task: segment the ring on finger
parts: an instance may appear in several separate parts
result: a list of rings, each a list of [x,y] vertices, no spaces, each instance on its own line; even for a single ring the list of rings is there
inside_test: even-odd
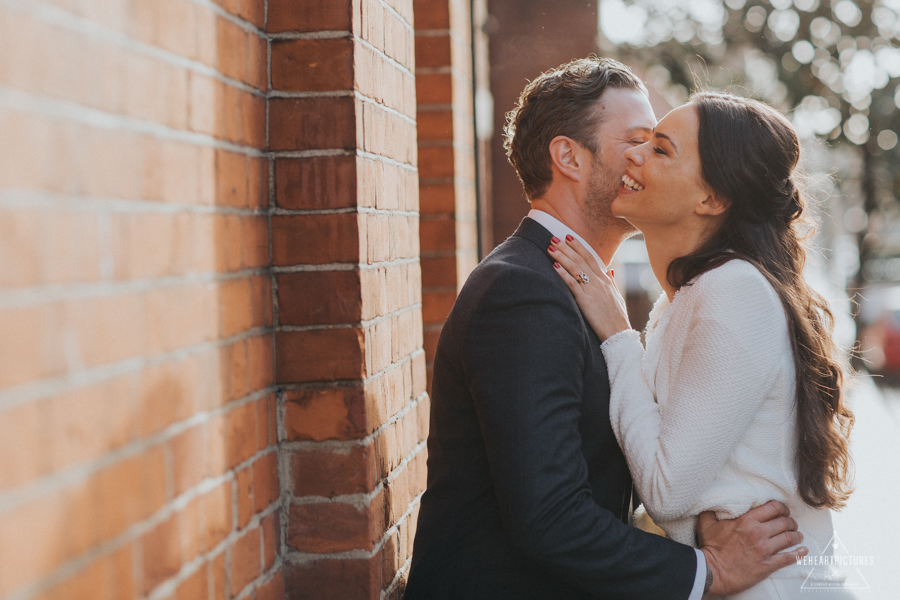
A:
[[[582,271],[578,276],[578,278],[581,283],[586,285],[586,284],[590,283],[590,279],[588,275],[584,272]]]

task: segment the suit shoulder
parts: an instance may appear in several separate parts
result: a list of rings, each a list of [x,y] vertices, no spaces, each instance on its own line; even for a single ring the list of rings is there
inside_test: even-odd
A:
[[[566,297],[571,295],[559,276],[555,273],[549,258],[537,250],[535,245],[529,241],[511,238],[488,256],[473,270],[460,292],[459,299],[479,302],[483,299],[494,300],[502,300],[508,297],[520,299],[557,296],[564,292]]]

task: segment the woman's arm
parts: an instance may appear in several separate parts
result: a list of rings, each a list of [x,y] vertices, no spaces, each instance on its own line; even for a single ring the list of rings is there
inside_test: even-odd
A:
[[[643,350],[636,332],[624,332],[604,342],[602,347],[611,378],[610,419],[626,457],[638,492],[650,515],[661,522],[688,515],[702,493],[707,490],[742,437],[772,385],[779,355],[772,342],[779,339],[779,332],[763,307],[771,306],[754,286],[738,286],[711,302],[703,301],[695,313],[677,372],[672,374],[669,397],[658,399],[665,407],[663,412],[651,393],[641,371],[640,361]],[[727,310],[721,304],[738,290],[746,301]],[[776,305],[774,317],[784,317]]]
[[[690,329],[677,373],[672,373],[669,398],[660,398],[663,412],[645,381],[641,367],[643,351],[638,332],[622,328],[602,343],[611,381],[610,415],[613,428],[626,456],[638,492],[652,518],[661,521],[684,517],[711,483],[743,435],[772,384],[783,357],[777,349],[786,327],[784,312],[774,291],[762,275],[746,262],[705,274],[690,292],[700,305],[691,313]],[[575,296],[591,325],[611,310],[602,293],[594,288],[606,285],[604,279],[591,277],[590,284],[576,283]],[[575,256],[568,260],[567,271],[588,267],[586,261]]]

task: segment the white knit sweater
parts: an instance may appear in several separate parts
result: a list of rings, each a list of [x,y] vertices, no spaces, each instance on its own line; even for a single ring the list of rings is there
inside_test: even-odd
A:
[[[827,553],[833,532],[830,510],[810,508],[799,496],[794,461],[796,444],[795,371],[785,311],[775,290],[754,266],[743,260],[733,260],[702,275],[678,291],[670,305],[664,293],[656,304],[647,327],[646,352],[635,330],[623,331],[602,343],[611,382],[610,417],[617,439],[625,454],[639,495],[648,513],[672,540],[695,546],[696,515],[705,510],[714,510],[719,518],[734,518],[772,499],[785,503],[798,523],[811,557]],[[805,576],[810,569],[793,565],[776,573],[776,577]]]

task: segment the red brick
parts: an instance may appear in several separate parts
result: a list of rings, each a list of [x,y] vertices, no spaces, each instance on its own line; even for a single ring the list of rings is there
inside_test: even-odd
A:
[[[260,585],[257,590],[256,600],[285,600],[285,584],[283,571],[279,571],[274,574],[271,580]]]
[[[241,90],[226,84],[220,84],[221,95],[223,102],[222,117],[222,121],[219,125],[219,129],[218,136],[235,143],[240,142],[241,120],[241,112],[235,108],[241,105],[241,97],[246,93]]]
[[[248,393],[252,393],[273,385],[274,377],[273,338],[270,334],[246,339],[247,353],[247,375]],[[265,447],[267,437],[261,437],[258,441]],[[261,424],[261,431],[266,430],[267,424],[264,420]]]
[[[204,564],[177,587],[175,594],[175,600],[190,600],[205,599],[209,598],[209,584],[207,568]]]
[[[456,221],[448,219],[422,219],[419,224],[420,237],[422,250],[426,252],[447,251],[454,251],[456,239]]]
[[[279,498],[280,494],[278,464],[278,456],[274,451],[257,459],[252,465],[253,475],[253,488],[254,512],[258,513],[266,509]]]
[[[251,33],[248,39],[248,69],[247,80],[250,85],[262,91],[267,91],[268,85],[268,43],[265,37],[260,37]],[[263,0],[253,0],[260,3]]]
[[[247,460],[255,454],[257,446],[256,434],[257,430],[256,421],[256,412],[254,403],[246,403],[225,414],[225,426],[226,460],[228,465],[233,467]]]
[[[181,555],[184,562],[188,562],[202,553],[202,545],[205,540],[204,532],[201,528],[201,501],[198,497],[194,497],[177,513],[177,517],[181,549]]]
[[[456,291],[451,291],[447,292],[423,292],[422,315],[424,321],[430,323],[441,323],[446,319],[456,300]]]
[[[264,158],[248,157],[248,206],[253,209],[266,208],[268,205],[269,161]]]
[[[298,2],[294,0],[268,0],[268,18],[267,29],[269,33],[275,33],[289,31],[309,32],[325,30],[336,30],[349,31],[352,26],[352,2]]]
[[[258,95],[247,93],[242,93],[239,101],[240,113],[240,142],[256,148],[261,148],[265,146],[266,136],[266,99]]]
[[[223,386],[224,397],[220,400],[225,402],[242,398],[249,393],[247,361],[248,361],[246,341],[242,340],[232,344],[221,347],[221,364],[223,368],[221,374],[223,378]]]
[[[276,557],[280,551],[280,511],[275,511],[261,521],[261,530],[263,549],[263,571],[269,571],[274,564]]]
[[[232,482],[224,482],[214,489],[201,496],[200,502],[201,514],[201,546],[203,550],[209,551],[223,540],[232,530]]]
[[[371,444],[365,447],[356,447],[347,452],[335,452],[308,450],[294,452],[291,458],[291,471],[295,496],[315,496],[330,497],[349,494],[367,494],[376,488],[378,477],[374,448]]]
[[[242,82],[246,80],[247,74],[247,32],[237,25],[223,18],[218,18],[216,24],[218,39],[218,48],[219,68],[220,72],[227,76]]]
[[[51,454],[43,450],[52,438],[47,431],[46,412],[49,407],[46,403],[34,402],[10,408],[0,414],[0,490],[18,486],[51,470]]]
[[[361,317],[362,299],[360,276],[359,271],[312,271],[278,275],[278,301],[280,322],[284,325],[308,325],[354,323],[359,322]],[[323,290],[328,290],[328,296],[323,295]]]
[[[249,278],[241,278],[228,280],[221,283],[219,289],[219,310],[220,336],[225,337],[230,337],[247,330],[251,328],[253,318],[251,302],[251,288]]]
[[[436,287],[455,287],[457,284],[457,262],[455,254],[448,256],[421,257],[422,281],[423,288]]]
[[[415,63],[417,68],[449,66],[451,63],[451,39],[448,34],[447,36],[421,36],[416,38],[415,51]]]
[[[259,327],[270,326],[272,323],[272,298],[271,281],[269,276],[251,276],[251,298],[253,310],[253,319],[252,323],[254,327]]]
[[[61,582],[42,595],[33,597],[37,600],[84,600],[89,598],[93,600],[130,600],[136,597],[132,573],[133,567],[132,549],[130,545],[126,545],[110,554],[104,555],[70,577]]]
[[[357,221],[357,214],[344,214],[291,216],[272,216],[273,259],[274,265],[323,264],[334,262],[358,262],[360,257],[359,227]]]
[[[267,266],[269,262],[269,249],[268,218],[263,216],[255,216],[253,217],[243,217],[242,222],[242,267],[247,268],[257,268]]]
[[[416,97],[418,105],[422,106],[430,104],[448,104],[453,101],[452,88],[453,83],[452,74],[446,73],[438,73],[436,74],[416,74],[415,81]]]
[[[286,537],[287,545],[302,552],[327,553],[355,550],[371,550],[383,535],[385,528],[384,494],[378,494],[367,507],[361,510],[352,505],[339,502],[328,502],[309,504],[295,504],[290,507]]]
[[[177,435],[170,440],[170,449],[172,458],[173,476],[176,496],[181,494],[201,482],[208,474],[207,448],[205,430],[205,425],[197,425]]]
[[[419,110],[417,117],[417,133],[419,141],[453,140],[453,114],[451,110],[433,111],[425,111]]]
[[[271,73],[273,89],[281,91],[323,91],[352,89],[354,83],[353,60],[353,41],[349,38],[341,39],[273,41],[271,47]]]
[[[296,98],[275,98],[270,100],[269,111],[270,150],[343,149],[356,149],[356,107],[354,98],[350,97]]]
[[[145,454],[118,462],[99,472],[91,483],[92,497],[98,513],[102,515],[99,525],[101,539],[106,540],[113,538],[132,525],[156,512],[166,501],[165,491],[166,485],[165,453],[160,445]]]
[[[256,401],[257,417],[257,434],[258,450],[264,450],[269,446],[270,430],[276,427],[276,423],[270,423],[269,417],[272,410],[272,406],[275,402],[275,397],[271,395]]]
[[[66,369],[66,361],[58,332],[63,330],[64,322],[62,307],[56,303],[33,307],[13,308],[0,310],[0,331],[4,332],[5,343],[0,345],[0,387],[8,387],[28,381],[63,374]]]
[[[414,24],[415,30],[449,29],[451,25],[450,20],[450,6],[451,2],[447,0],[415,0],[413,4]]]
[[[416,407],[417,414],[418,438],[419,442],[426,440],[429,431],[430,421],[430,400],[427,398],[422,399]]]
[[[316,209],[357,207],[357,162],[355,156],[326,156],[300,159],[275,159],[275,177],[276,199],[279,207],[289,209]]]
[[[260,28],[265,28],[265,0],[241,0],[238,8],[237,15]]]
[[[179,571],[182,564],[181,547],[176,517],[172,516],[156,526],[144,535],[142,542],[144,573],[144,594],[148,594],[158,585]]]
[[[223,150],[216,150],[215,155],[216,185],[216,204],[233,207],[247,207],[247,158],[245,154]]]
[[[280,383],[358,379],[366,376],[363,358],[365,345],[364,334],[360,329],[334,329],[284,332],[276,333],[276,379]]]
[[[243,529],[247,524],[254,513],[254,495],[252,467],[245,467],[235,473],[235,482],[237,502],[238,529]]]
[[[214,233],[217,247],[216,258],[216,271],[223,272],[233,271],[241,269],[243,248],[242,239],[242,218],[235,215],[215,215],[214,220]]]
[[[321,389],[293,390],[285,392],[284,405],[284,426],[288,441],[338,439],[354,439],[366,436],[376,424],[368,422],[364,389],[357,387],[330,387]]]
[[[260,537],[260,531],[257,527],[249,530],[246,534],[236,540],[230,548],[230,562],[231,566],[230,577],[230,587],[233,595],[237,595],[242,590],[260,574],[261,570]]]
[[[344,600],[348,598],[365,598],[370,599],[379,598],[382,590],[382,557],[380,552],[367,559],[324,559],[307,563],[286,565],[285,570],[285,587],[289,590],[293,598],[315,598],[319,600]]]
[[[451,146],[425,146],[418,149],[418,164],[420,177],[424,179],[439,178],[449,178],[454,176],[454,148]]]
[[[210,561],[208,563],[209,587],[211,591],[211,598],[215,600],[228,600],[226,585],[226,552],[223,551]]]

